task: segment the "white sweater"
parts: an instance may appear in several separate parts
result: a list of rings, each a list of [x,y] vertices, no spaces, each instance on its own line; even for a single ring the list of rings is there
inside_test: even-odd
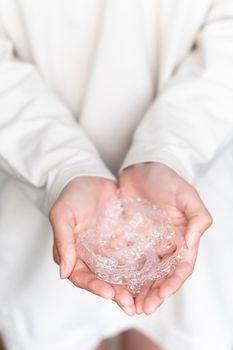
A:
[[[139,162],[158,161],[167,164],[192,183],[196,176],[208,166],[215,156],[233,137],[233,0],[227,0],[97,0],[0,0],[0,176],[3,181],[14,180],[26,190],[43,211],[47,211],[67,182],[76,176],[89,175],[114,178],[118,170]]]

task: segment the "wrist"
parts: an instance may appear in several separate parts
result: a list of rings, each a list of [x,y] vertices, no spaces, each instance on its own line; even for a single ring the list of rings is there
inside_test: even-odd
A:
[[[126,168],[122,171],[121,175],[128,174],[132,174],[144,176],[151,174],[156,172],[157,174],[161,173],[161,174],[166,172],[177,176],[180,177],[174,169],[163,163],[159,162],[144,162],[140,163],[134,164]]]

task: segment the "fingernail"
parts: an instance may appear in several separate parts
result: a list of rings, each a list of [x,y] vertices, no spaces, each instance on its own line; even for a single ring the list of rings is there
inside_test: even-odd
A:
[[[132,316],[134,315],[134,311],[132,307],[125,307],[123,308],[124,310],[127,314],[127,315]]]
[[[153,307],[155,306],[148,308],[145,310],[145,314],[149,315],[156,311],[157,307]]]
[[[126,298],[122,298],[121,300],[121,304],[122,304],[124,308],[133,308],[131,307],[135,304],[131,301],[131,298],[130,300],[127,296]]]
[[[198,232],[192,232],[188,238],[186,243],[188,248],[193,248],[198,242],[201,236],[202,235]]]
[[[135,312],[138,314],[136,315],[140,315],[144,312],[140,310],[140,311]]]
[[[65,268],[66,266],[64,261],[62,261],[60,265],[60,278],[62,279],[66,278],[65,273]]]

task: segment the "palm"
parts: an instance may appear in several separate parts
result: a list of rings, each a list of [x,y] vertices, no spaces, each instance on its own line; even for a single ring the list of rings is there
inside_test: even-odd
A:
[[[125,312],[131,315],[135,313],[135,306],[138,313],[151,313],[164,300],[164,296],[174,293],[191,273],[194,265],[197,253],[197,243],[193,249],[186,249],[183,260],[170,277],[149,285],[134,299],[125,288],[109,284],[97,278],[77,254],[75,243],[76,237],[92,225],[94,226],[103,207],[108,200],[116,192],[116,186],[112,181],[93,177],[80,177],[71,181],[60,194],[50,213],[50,221],[52,225],[54,234],[54,259],[59,264],[62,278],[68,278],[77,286],[93,293],[116,301]],[[170,169],[163,165],[156,163],[151,163],[128,168],[120,178],[120,186],[124,188],[130,193],[146,198],[155,203],[165,210],[170,217],[174,225],[187,237],[187,231],[198,229],[202,234],[211,224],[211,218],[195,190]]]
[[[61,273],[63,278],[68,277],[73,284],[80,288],[82,288],[102,297],[112,299],[118,303],[123,309],[128,306],[134,304],[133,298],[127,290],[118,286],[113,286],[106,282],[98,279],[94,273],[92,272],[78,254],[75,242],[78,235],[82,234],[85,230],[95,226],[99,215],[103,207],[108,200],[116,191],[116,186],[112,181],[95,178],[81,177],[71,181],[62,192],[54,206],[50,214],[50,220],[52,224],[54,233],[54,258],[57,263],[62,266],[61,262],[63,261],[63,269]]]
[[[195,190],[183,180],[172,170],[166,166],[158,163],[147,163],[132,167],[123,172],[120,181],[120,185],[129,193],[143,197],[154,203],[163,209],[170,218],[174,226],[187,238],[187,232],[198,224],[192,224],[193,221],[196,222],[195,215],[199,218],[199,227],[203,230],[207,228],[212,222],[208,213]],[[140,313],[144,312],[149,314],[155,310],[164,300],[164,298],[176,292],[192,272],[194,267],[198,249],[198,245],[190,249],[185,249],[183,255],[183,259],[169,276],[156,282],[150,283],[144,287],[142,291],[135,300],[137,312]],[[197,210],[201,210],[201,216]],[[206,219],[202,221],[202,216]]]

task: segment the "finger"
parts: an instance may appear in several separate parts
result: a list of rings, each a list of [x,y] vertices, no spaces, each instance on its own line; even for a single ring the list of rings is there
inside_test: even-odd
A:
[[[159,294],[159,286],[155,283],[148,293],[147,297],[145,299],[143,306],[143,312],[148,315],[149,315],[152,313],[163,303],[164,299]]]
[[[70,276],[69,278],[72,283],[76,286],[80,288],[84,289],[94,294],[102,297],[106,299],[113,299],[115,295],[115,294],[114,290],[112,286],[106,282],[97,278],[88,268],[84,262],[78,259],[74,270]]]
[[[190,187],[188,190],[184,191],[180,197],[182,203],[181,204],[183,207],[183,211],[186,217],[188,222],[187,227],[185,238],[186,242],[188,248],[192,248],[198,243],[200,239],[202,234],[211,226],[212,222],[212,217],[203,203],[197,191]]]
[[[194,247],[196,248],[186,250],[183,262],[182,261],[178,264],[176,268],[168,278],[164,280],[162,284],[159,289],[159,296],[162,298],[166,298],[173,294],[177,292],[187,279],[192,273],[195,265],[196,257],[197,259],[198,246]]]
[[[53,258],[56,264],[60,265],[60,259],[57,249],[55,242],[53,245]]]
[[[135,314],[136,310],[134,301],[134,297],[131,294],[125,287],[118,285],[113,285],[113,286],[115,293],[114,300],[122,309],[127,315],[132,316]]]
[[[75,241],[73,228],[70,226],[68,222],[64,220],[59,216],[55,214],[51,220],[50,220],[52,225],[54,236],[55,243],[58,255],[59,255],[60,269],[60,275],[62,279],[67,278],[71,273],[74,267],[76,259]]]
[[[149,291],[152,284],[152,282],[151,281],[148,285],[144,286],[143,287],[138,295],[136,296],[135,301],[136,313],[139,315],[143,313],[143,309],[144,301]]]

